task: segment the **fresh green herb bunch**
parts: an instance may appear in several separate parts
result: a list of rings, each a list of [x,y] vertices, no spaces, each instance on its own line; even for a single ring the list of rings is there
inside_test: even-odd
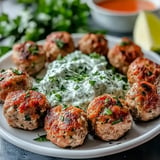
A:
[[[89,31],[87,23],[87,19],[89,14],[89,9],[87,5],[79,0],[18,0],[16,1],[25,5],[26,10],[19,16],[13,19],[10,19],[7,14],[2,13],[0,16],[0,40],[3,40],[7,38],[12,43],[8,44],[11,45],[16,42],[21,41],[31,40],[36,41],[43,39],[49,34],[54,31],[60,31],[62,30],[75,33],[78,32],[85,32]],[[1,45],[0,50],[0,54],[3,55],[2,51],[3,51],[7,51],[5,50],[3,45],[3,50]]]

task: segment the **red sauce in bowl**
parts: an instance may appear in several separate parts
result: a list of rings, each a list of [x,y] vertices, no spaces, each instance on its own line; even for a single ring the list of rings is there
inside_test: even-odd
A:
[[[99,7],[101,7],[105,9],[108,9],[113,11],[124,12],[135,12],[143,10],[152,10],[156,8],[156,6],[151,1],[139,0],[107,0],[103,1],[96,3]]]

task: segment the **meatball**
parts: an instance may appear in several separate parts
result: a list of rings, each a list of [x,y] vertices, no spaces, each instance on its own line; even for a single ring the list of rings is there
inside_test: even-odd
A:
[[[32,87],[32,83],[30,78],[28,74],[17,69],[8,69],[6,70],[1,70],[0,75],[0,101],[4,101],[8,93],[14,91],[23,89],[24,90],[30,89]]]
[[[48,62],[52,62],[53,60],[57,59],[58,56],[65,56],[70,53],[74,51],[75,49],[73,40],[71,36],[68,32],[55,32],[51,33],[51,34],[47,36],[46,41],[44,45],[44,49],[46,53],[47,59]]]
[[[124,106],[122,106],[122,104],[118,98],[113,98],[115,97],[108,94],[104,94],[95,98],[89,105],[87,111],[87,116],[92,127],[92,129],[96,136],[105,141],[116,140],[122,136],[131,128],[132,124],[132,118],[130,113],[128,109]]]
[[[28,41],[23,43],[14,45],[13,50],[12,57],[13,61],[16,65],[17,67],[23,71],[27,72],[29,75],[33,75],[37,73],[45,66],[45,62],[46,56],[44,51],[42,45],[39,45],[34,42],[30,41]]]
[[[112,65],[116,68],[121,72],[124,74],[126,74],[129,66],[131,62],[135,60],[138,56],[139,57],[143,56],[143,54],[140,47],[133,42],[127,38],[123,37],[125,38],[122,38],[121,42],[113,47],[113,48],[109,50],[108,55],[108,59],[111,65]]]
[[[49,104],[45,96],[42,94],[38,92],[30,90],[26,91],[22,90],[17,90],[19,91],[10,92],[6,98],[5,102],[3,106],[3,112],[6,119],[9,125],[16,128],[20,128],[26,130],[33,130],[39,127],[42,127],[43,125],[45,115],[46,111],[50,108]]]
[[[103,35],[99,34],[97,34],[89,33],[85,35],[79,40],[78,45],[78,49],[82,51],[84,53],[89,54],[95,52],[105,56],[107,56],[108,50],[108,42],[104,37]]]
[[[155,84],[160,85],[160,65],[155,63],[148,59],[143,57],[140,57],[138,58],[131,63],[128,69],[127,75],[129,83],[132,84],[136,82],[145,81]]]
[[[56,106],[56,107],[51,109],[48,113],[45,119],[45,130],[47,133],[47,139],[48,139],[53,143],[60,147],[75,147],[83,144],[84,141],[86,136],[88,133],[88,126],[86,113],[81,109],[73,106],[68,106],[70,107],[65,108],[61,106]]]
[[[156,86],[148,82],[144,81],[140,82],[138,82],[133,84],[132,87],[128,91],[126,95],[126,104],[129,108],[135,120],[147,121],[159,116],[160,114],[160,95],[157,94],[157,91]]]

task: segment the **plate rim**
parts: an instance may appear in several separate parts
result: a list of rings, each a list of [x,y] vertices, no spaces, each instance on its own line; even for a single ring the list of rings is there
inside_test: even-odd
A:
[[[120,143],[122,144],[114,145],[109,147],[99,148],[86,150],[82,149],[80,150],[76,150],[57,148],[49,148],[45,146],[41,146],[36,144],[31,143],[16,137],[10,133],[4,128],[0,126],[0,136],[7,141],[21,148],[26,150],[37,154],[49,156],[54,157],[65,158],[69,158],[74,159],[74,158],[78,159],[89,158],[95,158],[110,155],[128,150],[138,146],[150,140],[160,134],[160,124],[156,126],[156,127],[149,131],[141,135],[136,138],[130,140],[126,142]],[[113,41],[116,43],[122,39],[117,37],[106,35],[106,37],[109,41]],[[151,54],[152,52],[152,57],[160,60],[160,56],[159,56],[155,53],[151,51],[142,50],[146,53],[144,54]],[[11,51],[8,52],[8,53],[1,58],[0,59],[0,63],[11,55]],[[74,39],[82,37],[85,34],[72,34],[72,35]],[[32,145],[32,147],[29,146]]]

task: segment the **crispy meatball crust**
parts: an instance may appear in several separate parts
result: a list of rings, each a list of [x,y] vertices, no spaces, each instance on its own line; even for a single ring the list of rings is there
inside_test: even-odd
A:
[[[26,91],[22,90],[17,90],[19,91],[10,92],[6,98],[5,102],[3,106],[3,112],[6,119],[9,125],[16,128],[20,128],[26,130],[33,130],[43,126],[43,123],[46,112],[50,107],[48,101],[44,95],[38,92],[30,90]]]
[[[75,147],[83,144],[84,141],[88,132],[88,126],[86,113],[81,109],[77,108],[73,106],[70,106],[66,108],[64,108],[61,106],[57,106],[53,108],[48,113],[45,119],[45,130],[47,133],[47,139],[48,139],[53,143],[60,147],[64,148],[65,147]]]
[[[32,83],[30,78],[28,74],[20,70],[16,69],[9,69],[5,70],[2,70],[0,73],[0,101],[4,101],[8,93],[14,91],[23,89],[24,90],[30,89],[32,87]]]
[[[67,32],[61,31],[63,32],[54,32],[47,36],[46,41],[44,45],[44,49],[46,53],[47,59],[48,62],[52,62],[53,60],[57,59],[58,55],[65,56],[70,53],[74,51],[75,49],[73,40],[70,34]]]
[[[149,83],[160,85],[160,65],[155,63],[152,61],[148,59],[143,57],[140,57],[138,58],[131,63],[128,69],[127,76],[129,83],[132,84],[136,82],[144,81],[151,82]]]
[[[139,57],[143,56],[143,54],[140,47],[130,40],[128,38],[124,37],[119,44],[115,45],[114,47],[109,50],[108,55],[108,59],[111,64],[112,65],[116,68],[121,72],[124,74],[126,74],[129,66],[131,62],[135,60],[138,56]]]
[[[28,41],[23,43],[14,45],[13,49],[12,58],[14,63],[15,63],[17,67],[23,71],[27,72],[29,75],[33,75],[37,73],[45,66],[45,62],[46,56],[42,46],[37,44],[36,43],[31,41]]]
[[[126,104],[130,110],[135,120],[147,121],[155,118],[159,116],[160,114],[160,95],[158,95],[157,91],[156,86],[148,82],[144,81],[140,82],[138,82],[133,84],[131,88],[128,91],[126,95]]]
[[[79,40],[78,45],[78,49],[82,51],[84,53],[89,54],[95,52],[105,56],[107,56],[108,50],[108,42],[104,37],[102,34],[97,34],[89,33],[85,35]]]
[[[105,141],[116,140],[122,136],[131,128],[132,124],[132,118],[130,113],[128,109],[122,105],[118,99],[112,98],[114,97],[108,94],[104,94],[95,98],[89,105],[87,111],[87,116],[90,122],[91,122],[92,128],[96,136]]]

